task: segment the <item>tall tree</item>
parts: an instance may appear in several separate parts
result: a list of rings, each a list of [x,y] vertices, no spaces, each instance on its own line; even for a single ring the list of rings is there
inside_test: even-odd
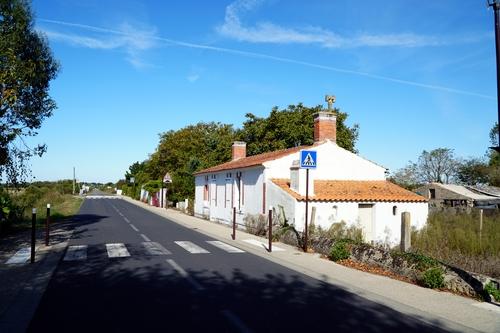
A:
[[[242,129],[237,132],[238,139],[247,143],[247,151],[248,155],[253,155],[275,150],[288,148],[301,145],[309,145],[313,144],[314,121],[313,117],[315,113],[322,110],[321,106],[311,107],[305,107],[300,103],[296,105],[290,105],[287,109],[280,110],[276,107],[273,108],[269,116],[265,118],[258,117],[251,113],[246,114],[247,119],[244,123]],[[358,137],[359,125],[354,125],[350,128],[345,124],[348,114],[341,112],[337,108],[337,144],[342,147],[356,153],[355,144]]]
[[[467,185],[487,184],[490,180],[490,168],[488,164],[483,159],[475,158],[471,158],[464,161],[460,164],[457,174],[459,181]]]
[[[430,151],[423,151],[418,160],[418,164],[419,176],[422,181],[427,182],[449,183],[457,174],[459,163],[454,155],[453,149],[447,148],[438,148]]]
[[[28,1],[22,0],[0,0],[0,177],[5,173],[10,182],[16,182],[26,174],[26,160],[34,154],[42,155],[46,149],[45,145],[39,145],[33,149],[25,144],[24,139],[29,136],[35,136],[45,118],[50,117],[57,104],[49,97],[49,82],[56,77],[59,67],[58,63],[54,59],[46,39],[33,29],[33,16]]]

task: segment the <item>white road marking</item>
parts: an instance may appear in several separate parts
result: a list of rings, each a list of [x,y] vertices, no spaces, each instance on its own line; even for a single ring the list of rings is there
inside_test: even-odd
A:
[[[129,224],[131,228],[135,230],[137,232],[139,232],[139,229],[134,226],[133,224]]]
[[[186,278],[191,285],[196,289],[199,291],[205,290],[203,286],[202,286],[195,280],[181,267],[174,261],[174,260],[170,259],[165,260],[171,265],[173,269],[179,273],[182,277]]]
[[[500,313],[500,307],[497,306],[489,303],[473,303],[472,305],[477,307],[480,308],[490,311]]]
[[[253,239],[247,239],[242,241],[260,247],[262,247],[267,250],[268,248],[268,244],[266,244],[257,240]],[[272,251],[274,252],[285,251],[284,249],[273,245],[272,247]]]
[[[77,261],[86,260],[87,258],[87,250],[88,246],[86,245],[77,245],[73,246],[69,246],[66,252],[66,254],[63,260],[64,261]]]
[[[128,223],[131,223],[129,219],[128,221],[128,218],[124,216],[124,218],[123,216],[124,220]]]
[[[169,251],[160,244],[156,242],[154,242],[148,241],[150,242],[145,242],[141,243],[144,248],[148,251],[150,255],[168,255],[172,253]]]
[[[227,310],[222,310],[221,313],[234,325],[237,330],[238,331],[242,333],[248,333],[252,332],[249,328],[245,326],[241,320],[233,313],[229,310],[225,309]]]
[[[131,256],[127,249],[123,243],[113,243],[109,244],[106,244],[107,251],[108,255],[108,257],[112,258],[117,257],[127,257]]]
[[[6,263],[7,264],[22,264],[26,263],[30,259],[31,253],[31,248],[29,247],[24,247],[26,248],[22,248],[15,253]]]
[[[220,241],[208,241],[206,242],[225,251],[231,253],[244,253],[245,251]]]
[[[176,241],[173,243],[175,243],[183,248],[187,251],[194,254],[206,253],[210,253],[210,252],[199,246],[191,242],[187,241]]]
[[[151,241],[146,235],[142,234],[139,235],[147,242],[151,242]]]

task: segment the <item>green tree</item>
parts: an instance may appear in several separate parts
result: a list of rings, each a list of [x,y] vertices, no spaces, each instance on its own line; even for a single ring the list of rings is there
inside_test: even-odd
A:
[[[395,172],[389,177],[389,181],[390,181],[400,186],[409,190],[413,190],[420,186],[421,182],[419,178],[418,166],[416,163],[409,161],[408,165],[400,169]]]
[[[461,182],[467,185],[485,184],[489,183],[490,177],[490,168],[488,164],[484,160],[477,158],[470,158],[470,159],[463,161],[460,165],[458,169],[457,176],[460,181]]]
[[[5,173],[9,181],[16,183],[27,174],[26,160],[35,154],[42,156],[46,149],[45,145],[39,145],[33,149],[24,144],[24,138],[36,135],[44,119],[50,117],[57,104],[49,97],[49,82],[56,77],[59,67],[58,63],[54,60],[46,39],[33,29],[33,16],[28,1],[22,0],[0,0],[0,177]],[[21,144],[14,144],[17,140]]]
[[[428,182],[449,183],[457,174],[459,163],[454,155],[453,149],[447,148],[439,148],[429,151],[424,150],[419,157],[417,165],[418,165],[418,171],[419,177],[422,182]]]
[[[310,145],[314,143],[313,135],[314,133],[314,114],[322,110],[321,106],[311,107],[305,107],[300,103],[296,105],[290,105],[287,109],[280,110],[276,107],[273,108],[269,116],[265,118],[258,117],[251,113],[246,114],[247,119],[244,123],[242,129],[238,131],[237,135],[238,139],[247,143],[247,155],[254,155],[270,151],[289,148],[302,145]],[[350,128],[344,125],[348,115],[336,109],[337,115],[337,143],[339,146],[356,153],[355,144],[358,137],[359,125],[354,125]]]
[[[424,150],[419,157],[417,163],[409,161],[407,166],[396,171],[392,176],[390,180],[399,185],[408,189],[412,190],[422,184],[431,182],[448,183],[456,178],[461,164],[454,154],[453,149],[445,148],[439,148],[429,151]]]

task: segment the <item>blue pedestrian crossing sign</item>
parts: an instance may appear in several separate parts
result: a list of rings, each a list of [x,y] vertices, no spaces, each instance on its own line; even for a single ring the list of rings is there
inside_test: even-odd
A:
[[[315,169],[317,166],[317,151],[308,150],[304,150],[300,152],[300,167],[306,169]]]

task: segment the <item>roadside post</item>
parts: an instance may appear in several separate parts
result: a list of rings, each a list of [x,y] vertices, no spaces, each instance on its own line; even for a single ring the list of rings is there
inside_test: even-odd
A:
[[[51,205],[47,203],[46,223],[45,228],[45,245],[47,246],[49,245],[50,229],[50,211]]]
[[[316,169],[317,165],[317,152],[312,150],[302,150],[300,153],[300,168],[306,169],[306,187],[305,210],[305,217],[304,240],[304,249],[303,247],[304,252],[307,252],[308,234],[308,212],[309,190],[309,169]]]
[[[234,241],[236,237],[236,207],[233,207],[233,227],[232,225],[233,229],[232,238]]]
[[[270,207],[269,212],[269,223],[268,240],[268,248],[269,252],[272,252],[272,207]]]
[[[35,254],[36,232],[36,208],[33,208],[32,211],[32,221],[31,240],[31,249],[30,262],[33,263],[35,262]]]

